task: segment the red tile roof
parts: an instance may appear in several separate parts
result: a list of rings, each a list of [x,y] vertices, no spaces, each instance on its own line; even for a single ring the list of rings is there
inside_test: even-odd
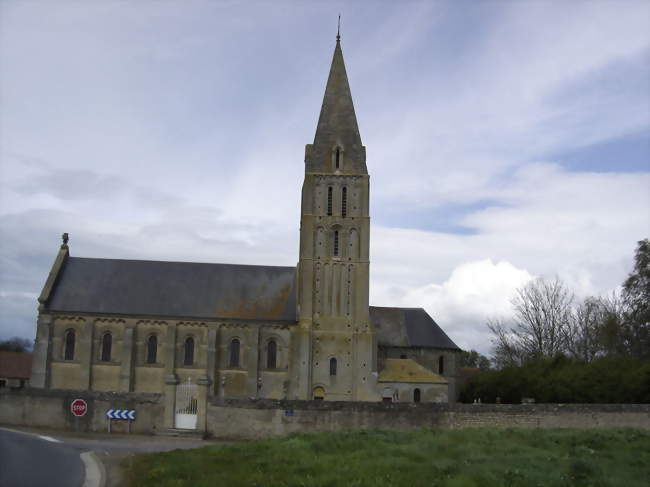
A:
[[[32,359],[32,353],[25,353],[4,351],[0,351],[0,377],[3,378],[29,379],[31,377]]]

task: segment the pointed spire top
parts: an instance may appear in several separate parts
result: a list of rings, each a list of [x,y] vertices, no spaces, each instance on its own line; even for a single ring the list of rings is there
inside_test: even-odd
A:
[[[338,44],[340,41],[340,30],[341,16],[339,13],[338,20],[338,24],[336,40]]]
[[[313,144],[307,163],[307,172],[326,172],[331,164],[332,153],[337,147],[345,152],[344,172],[367,174],[365,163],[365,149],[362,144],[340,43],[340,26],[324,95]]]

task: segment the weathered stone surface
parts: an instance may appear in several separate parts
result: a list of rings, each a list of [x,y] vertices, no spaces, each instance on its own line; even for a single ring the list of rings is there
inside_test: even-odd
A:
[[[299,262],[296,268],[286,267],[106,259],[71,257],[66,239],[62,245],[41,293],[32,385],[36,388],[164,394],[164,425],[169,429],[183,422],[184,406],[178,407],[177,400],[196,407],[199,428],[207,428],[208,398],[231,398],[312,399],[316,393],[326,401],[379,401],[388,387],[393,398],[428,401],[455,401],[457,347],[423,309],[369,308],[369,242],[370,236],[369,175],[340,43],[337,39],[313,144],[307,145],[301,207]],[[404,355],[445,379],[434,384],[395,380],[382,384],[376,383],[384,361]],[[175,397],[183,383],[187,392],[198,384],[200,394]],[[446,364],[443,372],[439,360]]]
[[[136,420],[131,423],[131,431],[139,433],[152,433],[163,427],[163,396],[159,394],[129,393],[42,389],[30,389],[18,392],[0,392],[0,424],[44,427],[75,431],[107,431],[108,427],[106,412],[110,409],[136,409]],[[88,410],[85,416],[75,418],[70,411],[70,403],[77,398],[83,399],[87,402]],[[126,432],[128,428],[128,421],[114,421],[111,426],[113,432]]]

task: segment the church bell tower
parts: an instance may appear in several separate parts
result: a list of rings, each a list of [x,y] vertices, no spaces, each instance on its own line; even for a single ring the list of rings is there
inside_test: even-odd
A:
[[[338,35],[313,144],[307,144],[305,154],[305,175],[302,191],[299,262],[298,267],[298,339],[300,343],[293,381],[297,382],[296,397],[307,399],[344,400],[376,400],[376,339],[369,320],[369,176],[367,171],[365,149],[361,141],[340,43]]]

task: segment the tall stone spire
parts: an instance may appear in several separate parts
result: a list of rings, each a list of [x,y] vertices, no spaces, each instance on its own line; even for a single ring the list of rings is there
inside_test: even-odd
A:
[[[337,39],[314,140],[314,144],[307,146],[306,161],[306,172],[330,172],[331,154],[338,146],[345,155],[346,162],[341,168],[341,173],[367,174],[365,159],[365,148],[362,144],[340,43],[340,35],[337,34]]]
[[[318,397],[328,400],[379,400],[376,390],[377,376],[376,337],[369,318],[369,240],[370,232],[369,199],[369,176],[366,169],[365,152],[360,136],[338,36],[313,145],[307,144],[305,158],[305,177],[302,190],[299,261],[297,271],[298,292],[297,301],[298,327],[292,338],[292,345],[297,350],[292,368],[292,397],[303,399]]]

